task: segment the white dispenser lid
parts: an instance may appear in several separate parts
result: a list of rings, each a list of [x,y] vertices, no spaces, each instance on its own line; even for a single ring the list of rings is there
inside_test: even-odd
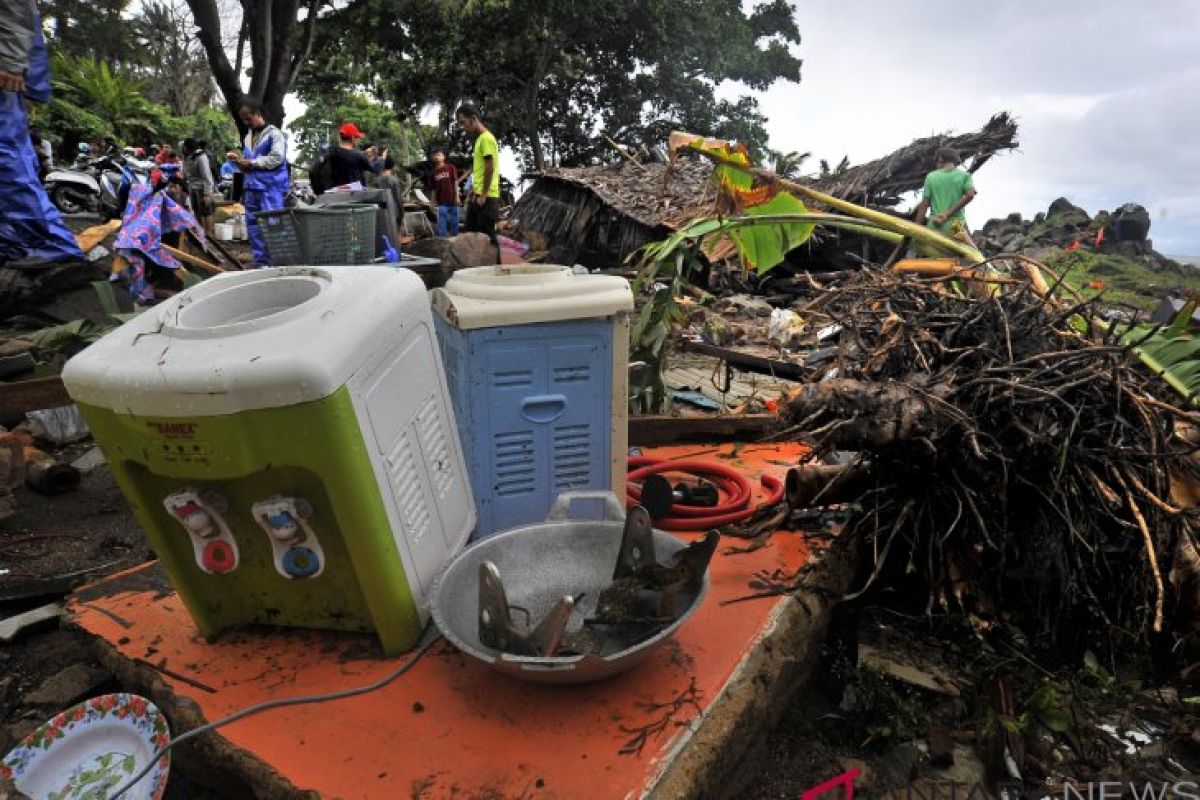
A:
[[[63,371],[64,382],[73,400],[129,414],[168,416],[206,416],[293,405],[333,395],[372,355],[404,338],[415,323],[431,321],[423,283],[411,270],[358,266],[337,268],[286,267],[223,274],[203,282],[130,320],[70,360]]]
[[[602,317],[633,309],[633,297],[628,281],[618,276],[576,274],[567,266],[532,264],[515,264],[458,269],[443,288],[432,290],[433,309],[448,322],[463,330],[522,324]]]

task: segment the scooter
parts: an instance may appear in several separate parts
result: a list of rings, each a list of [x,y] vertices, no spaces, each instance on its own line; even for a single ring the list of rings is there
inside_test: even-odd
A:
[[[92,161],[82,168],[77,164],[74,168],[51,171],[44,181],[52,203],[64,214],[72,214],[87,211],[98,213],[105,219],[119,218],[123,213],[128,199],[130,187],[136,183],[143,184],[148,182],[149,164],[115,155],[108,155]]]

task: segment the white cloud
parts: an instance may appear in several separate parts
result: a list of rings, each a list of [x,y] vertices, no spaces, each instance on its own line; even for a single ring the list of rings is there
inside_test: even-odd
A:
[[[1017,210],[1029,217],[1063,195],[1092,212],[1133,200],[1151,209],[1155,245],[1163,252],[1200,253],[1200,151],[1194,144],[1200,117],[1200,0],[1144,0],[1136,5],[1080,0],[1049,2],[933,0],[888,3],[865,0],[842,0],[836,3],[803,3],[796,13],[803,40],[798,52],[805,59],[801,84],[778,84],[761,97],[773,148],[809,151],[834,163],[846,154],[854,164],[885,154],[922,135],[975,129],[997,110],[1013,111],[1020,124],[1020,151],[993,159],[978,174],[979,197],[968,210],[973,225]]]

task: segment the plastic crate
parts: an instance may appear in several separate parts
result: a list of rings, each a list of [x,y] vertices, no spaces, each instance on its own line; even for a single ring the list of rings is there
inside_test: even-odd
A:
[[[274,266],[301,264],[308,265],[337,265],[368,264],[374,259],[376,206],[361,204],[347,204],[329,207],[313,208],[306,207],[260,212],[256,215]]]
[[[297,224],[291,209],[256,212],[255,217],[267,248],[272,266],[281,266],[304,265],[307,261],[301,245]]]

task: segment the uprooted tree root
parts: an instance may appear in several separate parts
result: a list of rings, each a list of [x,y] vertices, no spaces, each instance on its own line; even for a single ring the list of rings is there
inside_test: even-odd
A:
[[[1193,623],[1178,590],[1196,570],[1195,509],[1172,501],[1172,481],[1197,449],[1176,436],[1176,425],[1195,425],[1199,416],[1175,406],[1176,399],[1139,365],[1114,329],[1077,331],[1070,320],[1090,319],[1094,308],[1063,309],[1025,287],[978,300],[938,290],[935,283],[865,270],[858,279],[827,296],[820,310],[843,326],[836,377],[806,386],[788,399],[785,423],[822,448],[857,451],[870,478],[860,500],[863,509],[850,530],[869,546],[876,564],[860,589],[921,586],[927,612],[938,606],[966,614],[977,629],[1007,622],[1045,643],[1146,642],[1158,631],[1187,632]]]

